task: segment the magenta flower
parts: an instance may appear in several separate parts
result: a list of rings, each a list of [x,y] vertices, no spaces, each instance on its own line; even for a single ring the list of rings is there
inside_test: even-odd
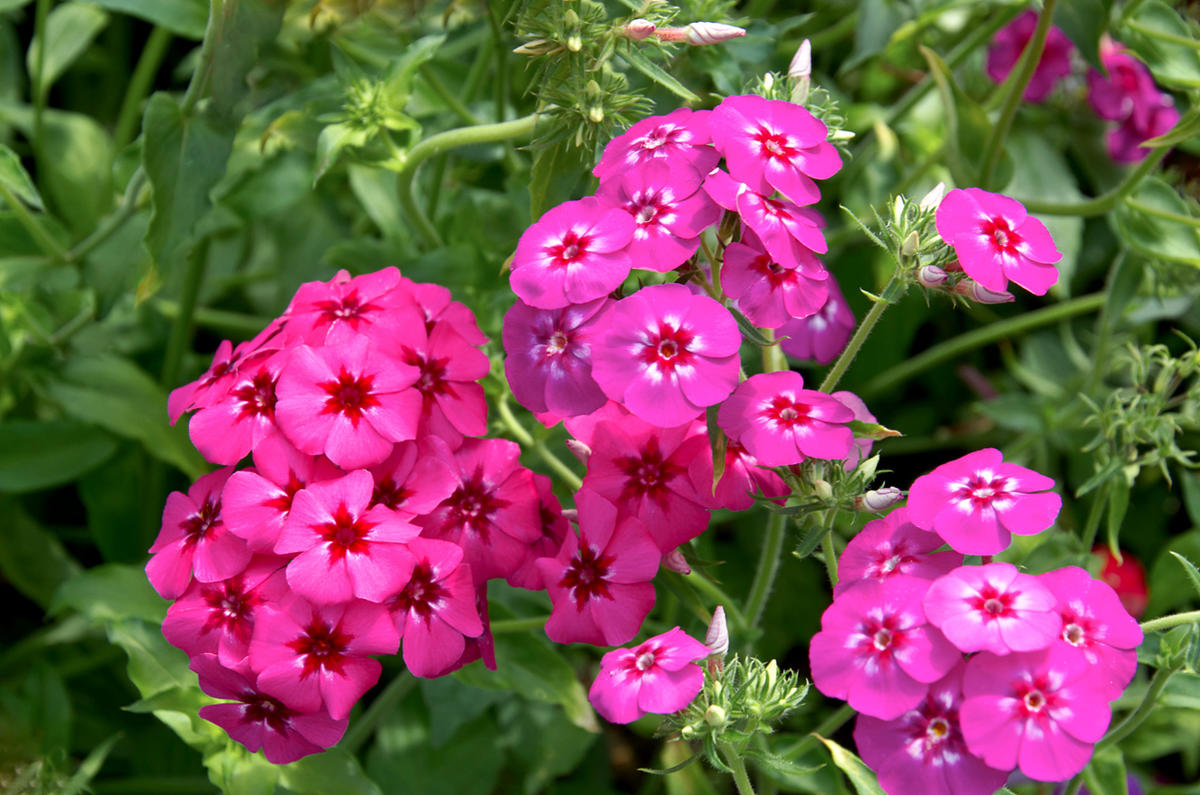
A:
[[[979,566],[962,566],[934,581],[924,598],[924,609],[929,622],[937,627],[960,650],[966,652],[987,651],[997,655],[1046,649],[1062,631],[1062,622],[1057,610],[1058,600],[1037,578],[1020,573],[1011,563],[996,562]]]
[[[431,334],[435,324],[446,324],[471,345],[482,346],[488,342],[488,338],[480,331],[474,313],[466,306],[460,302],[452,300],[452,292],[447,288],[437,283],[416,283],[402,276],[399,282],[423,314],[427,334]]]
[[[312,455],[323,454],[345,471],[381,463],[391,453],[393,443],[415,438],[421,407],[421,394],[411,388],[419,375],[418,370],[382,353],[364,337],[355,337],[349,343],[321,348],[297,347],[280,376],[276,409],[280,426],[290,442],[302,452]]]
[[[234,380],[238,378],[242,366],[251,361],[261,361],[264,357],[255,355],[278,351],[283,347],[283,331],[286,325],[285,318],[276,318],[251,340],[240,343],[235,347],[227,340],[220,343],[209,368],[198,380],[175,389],[168,395],[168,414],[172,425],[186,412],[195,408],[203,408],[225,398]]]
[[[664,284],[644,288],[615,304],[610,313],[605,330],[593,353],[593,376],[607,396],[624,404],[632,413],[649,422],[665,427],[686,423],[708,406],[724,401],[737,383],[741,334],[731,313],[710,297],[694,295],[682,284]]]
[[[261,691],[278,699],[291,709],[305,713],[316,712],[324,706],[335,721],[346,718],[354,704],[379,678],[381,664],[366,654],[394,654],[398,649],[396,630],[385,605],[361,601],[329,606],[313,606],[300,597],[293,597],[275,609],[265,608],[256,618],[249,654],[251,668],[258,673],[257,686]]]
[[[677,626],[671,630],[649,639],[631,649],[616,649],[603,655],[600,670],[589,691],[589,701],[608,722],[624,724],[630,723],[648,713],[669,714],[686,708],[703,687],[704,672],[697,662],[709,656],[710,651],[706,645],[688,636]]]
[[[825,270],[815,255],[827,252],[827,244],[821,229],[822,225],[816,212],[783,199],[772,199],[758,193],[719,170],[714,170],[705,180],[704,189],[721,207],[739,214],[744,228],[751,230],[774,261],[787,268],[799,269],[816,279]]]
[[[393,266],[375,272],[352,277],[343,269],[329,282],[311,282],[301,285],[288,307],[286,336],[289,343],[315,346],[345,344],[363,334],[380,345],[412,333],[422,322],[422,316],[402,285],[400,271]]]
[[[1120,45],[1106,36],[1101,40],[1100,55],[1108,77],[1091,68],[1087,74],[1088,100],[1099,117],[1106,120],[1120,122],[1133,117],[1140,117],[1137,124],[1144,127],[1148,110],[1155,104],[1160,93],[1148,68]]]
[[[631,260],[626,247],[632,239],[636,224],[624,209],[592,197],[561,204],[549,210],[522,234],[512,261],[510,281],[513,290],[526,305],[542,309],[553,309],[594,300],[603,297],[619,286],[630,272]]]
[[[975,188],[951,190],[937,207],[935,218],[937,230],[944,241],[953,248],[964,271],[979,284],[992,291],[1005,291],[1010,280],[1036,295],[1043,295],[1058,281],[1059,273],[1054,266],[1062,257],[1044,224],[1026,213],[1025,207],[1013,198]]]
[[[619,517],[616,505],[584,487],[576,496],[580,524],[579,535],[568,532],[556,557],[539,558],[537,563],[553,607],[545,628],[548,637],[559,644],[580,642],[608,646],[626,643],[636,635],[655,601],[655,591],[650,581],[657,572],[661,556],[644,525],[634,516]]]
[[[1045,573],[1036,578],[1057,598],[1057,610],[1062,620],[1062,640],[1084,658],[1095,673],[1097,687],[1106,691],[1108,700],[1115,700],[1132,680],[1137,666],[1136,648],[1143,642],[1143,632],[1135,619],[1127,612],[1115,590],[1105,582],[1094,579],[1084,570],[1074,565]]]
[[[942,679],[930,686],[928,696],[914,708],[894,720],[886,721],[860,714],[855,724],[854,739],[860,755],[878,777],[880,787],[890,795],[990,795],[1003,786],[1009,771],[991,768],[968,751],[959,723],[959,711],[962,700],[961,684],[965,668],[960,662]]]
[[[714,146],[724,156],[731,175],[754,191],[765,196],[776,190],[798,204],[813,204],[819,200],[820,192],[813,179],[828,179],[841,168],[841,159],[835,147],[827,141],[827,127],[803,107],[794,103],[747,95],[726,97],[713,112],[711,123]]]
[[[188,430],[191,441],[207,460],[224,465],[234,465],[265,439],[279,432],[275,415],[277,382],[287,354],[272,352],[264,352],[253,356],[240,363],[237,374],[231,378],[227,390],[219,397],[211,393],[212,400],[200,408],[189,422]]]
[[[854,416],[854,420],[870,423],[876,423],[877,419],[870,411],[863,400],[851,391],[841,390],[829,394],[851,410]],[[860,461],[868,457],[873,446],[873,440],[868,437],[854,438],[853,448],[845,460],[844,471],[851,472],[856,468]]]
[[[262,692],[241,672],[224,667],[213,654],[202,654],[192,657],[190,668],[198,674],[200,689],[214,698],[225,699],[227,703],[203,706],[199,711],[200,717],[223,728],[232,738],[253,753],[261,749],[269,762],[276,764],[286,764],[311,754],[323,751],[339,742],[345,732],[348,722],[346,718],[334,720],[324,708],[305,712],[291,709],[279,700]]]
[[[1033,35],[1038,19],[1038,13],[1031,9],[1017,16],[1013,21],[997,32],[988,48],[986,70],[989,77],[996,83],[1002,83],[1013,69]],[[1056,26],[1052,26],[1047,35],[1044,50],[1024,93],[1024,101],[1039,103],[1044,101],[1059,81],[1071,73],[1071,57],[1074,47],[1063,31]]]
[[[1077,773],[1087,764],[1094,744],[1104,735],[1112,716],[1105,693],[1096,687],[1093,672],[1087,662],[1058,641],[1049,648],[1041,651],[998,656],[982,652],[969,659],[963,681],[964,700],[960,710],[960,723],[968,748],[992,767],[1006,771],[1017,767],[1030,778],[1041,781],[1061,781]]]
[[[655,161],[664,162],[674,170],[690,170],[700,176],[707,174],[720,161],[720,156],[710,144],[709,121],[712,111],[694,111],[684,107],[665,115],[648,117],[634,124],[626,132],[610,141],[593,173],[603,184]]]
[[[755,374],[740,385],[718,411],[718,422],[728,436],[740,444],[764,466],[783,466],[798,463],[806,458],[841,459],[850,454],[854,436],[846,424],[855,419],[852,410],[831,396],[803,388],[803,376],[793,371]]]
[[[410,579],[404,589],[387,603],[403,642],[402,647],[404,663],[415,676],[436,677],[452,668],[463,654],[466,647],[466,637],[478,637],[484,631],[476,605],[475,591],[469,567],[463,563],[463,550],[454,543],[422,538],[409,543],[416,562]]]
[[[808,317],[820,311],[828,299],[827,275],[822,268],[821,276],[815,275],[812,271],[786,267],[774,261],[748,229],[743,236],[744,243],[730,243],[725,249],[720,275],[721,285],[726,295],[734,301],[738,309],[755,325],[762,328],[779,328],[794,318]]]
[[[426,436],[418,442],[403,442],[396,445],[391,455],[383,462],[370,469],[375,482],[371,500],[371,506],[381,505],[406,517],[427,515],[452,494],[458,483],[451,451],[443,440],[434,436]]]
[[[861,531],[850,540],[838,561],[838,581],[834,589],[835,597],[861,581],[884,580],[896,576],[910,576],[929,581],[935,580],[962,564],[964,556],[952,551],[936,551],[944,542],[934,533],[923,530],[909,522],[907,508],[899,507],[883,518],[868,522]]]
[[[749,510],[755,503],[753,495],[758,494],[771,499],[784,497],[790,493],[790,489],[779,476],[769,469],[765,468],[736,441],[729,440],[726,445],[724,470],[715,490],[714,501],[717,506],[735,511]],[[777,500],[781,505],[783,500]]]
[[[149,551],[152,555],[145,568],[148,579],[160,596],[166,599],[175,599],[183,594],[194,574],[197,581],[208,583],[223,581],[243,571],[251,558],[246,542],[229,532],[222,518],[221,491],[234,470],[231,466],[202,476],[189,489],[187,493],[173,492],[167,498],[160,532]]]
[[[825,282],[828,294],[825,302],[818,312],[810,316],[791,320],[778,329],[777,337],[782,339],[781,347],[788,356],[803,361],[814,361],[822,365],[830,364],[841,354],[855,330],[856,320],[834,277],[830,274]]]
[[[1169,94],[1160,94],[1155,99],[1148,101],[1143,120],[1139,120],[1139,116],[1132,115],[1112,129],[1108,134],[1107,143],[1110,155],[1114,161],[1125,163],[1139,162],[1151,153],[1152,149],[1140,145],[1145,141],[1169,132],[1179,121],[1180,115]]]
[[[813,682],[824,695],[845,700],[858,712],[885,720],[892,720],[917,707],[926,697],[929,684],[943,678],[961,660],[961,654],[926,620],[921,601],[929,585],[927,581],[899,574],[884,580],[866,580],[840,594],[822,615],[821,630],[810,641],[810,664]]]
[[[555,556],[562,547],[563,539],[571,530],[560,503],[553,490],[553,482],[548,476],[538,473],[533,473],[533,482],[539,498],[539,515],[541,530],[541,537],[531,545],[529,556],[526,560],[507,580],[512,586],[529,590],[545,590],[545,585],[536,564],[538,558]]]
[[[965,554],[991,555],[1001,552],[1008,547],[1012,533],[1027,535],[1039,533],[1053,524],[1061,507],[1061,496],[1049,490],[1056,484],[1052,479],[1026,468],[1003,462],[1000,451],[988,447],[939,466],[930,473],[917,478],[910,490],[908,501],[910,519],[917,526],[937,533],[956,550]]]
[[[296,494],[282,532],[275,546],[275,553],[296,555],[286,569],[288,583],[297,593],[318,605],[334,604],[356,598],[380,603],[403,588],[412,572],[414,560],[407,543],[419,534],[419,528],[405,520],[402,515],[381,505],[370,507],[374,486],[372,475],[364,470],[357,470],[337,480],[311,484]]]
[[[549,412],[563,417],[589,413],[601,407],[607,399],[592,375],[592,353],[598,341],[597,330],[606,310],[614,303],[605,297],[585,303],[549,310],[538,310],[517,301],[505,315],[502,336],[506,354],[505,373],[515,399],[532,412]]]

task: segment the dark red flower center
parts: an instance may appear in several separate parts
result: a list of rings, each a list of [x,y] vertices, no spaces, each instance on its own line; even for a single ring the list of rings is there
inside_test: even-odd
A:
[[[370,531],[377,523],[368,521],[361,516],[356,516],[351,513],[345,504],[341,503],[332,515],[332,521],[319,526],[317,530],[321,537],[327,544],[328,553],[332,562],[340,560],[350,553],[365,554],[369,548],[367,537]]]
[[[218,629],[232,633],[247,641],[252,631],[252,614],[255,607],[264,601],[252,590],[246,590],[240,574],[227,581],[206,586],[201,589],[201,596],[210,611],[202,629],[203,634]]]
[[[197,511],[187,516],[181,524],[185,534],[184,545],[191,546],[206,538],[211,530],[221,523],[220,513],[221,505],[219,497],[215,498],[210,495]]]
[[[418,380],[413,385],[427,399],[437,395],[453,394],[453,392],[446,377],[448,359],[432,357],[411,348],[404,348],[403,353],[403,361],[419,370]]]
[[[374,376],[366,374],[354,375],[342,368],[336,380],[324,382],[318,385],[328,396],[322,410],[322,414],[343,414],[350,420],[352,425],[357,426],[365,411],[379,406],[380,402],[374,395],[372,391]]]
[[[450,595],[449,590],[435,579],[433,568],[428,560],[421,560],[414,568],[411,578],[403,591],[392,600],[392,608],[415,613],[425,620],[439,607],[441,602]]]
[[[233,395],[239,402],[239,419],[262,416],[271,419],[273,415],[276,399],[275,389],[276,379],[266,368],[260,368],[248,382],[244,382],[233,391]]]
[[[677,477],[685,472],[684,468],[664,458],[659,446],[657,437],[651,437],[646,443],[639,456],[630,456],[618,458],[615,463],[627,477],[622,489],[622,499],[648,497],[665,503],[669,484]]]
[[[491,517],[498,510],[508,505],[508,501],[498,498],[490,487],[484,483],[482,476],[478,473],[462,483],[447,500],[454,522],[464,528],[468,528],[479,534],[485,544],[488,532],[491,526]]]
[[[871,617],[864,621],[860,629],[861,634],[856,644],[858,652],[877,659],[887,660],[891,658],[895,651],[903,645],[905,640],[905,633],[899,626],[899,617],[894,615],[884,615],[880,617]]]
[[[662,146],[677,145],[685,142],[685,130],[672,124],[663,124],[654,128],[635,144],[650,154]]]
[[[371,499],[371,506],[378,505],[383,505],[389,509],[396,510],[408,499],[413,496],[414,491],[390,478],[385,478],[376,482]]]
[[[614,559],[610,556],[599,554],[589,546],[582,546],[571,560],[559,585],[568,591],[575,602],[578,610],[582,611],[589,599],[596,597],[612,599],[606,578]]]
[[[262,506],[275,509],[283,513],[289,512],[295,495],[299,491],[305,486],[299,479],[295,472],[289,471],[288,483],[282,487],[282,493],[268,499],[262,503]]]
[[[788,430],[809,425],[812,408],[809,404],[797,401],[786,395],[776,395],[764,412],[769,421]]]
[[[752,138],[760,147],[760,155],[765,158],[789,162],[798,154],[798,149],[790,144],[786,135],[771,130],[761,125]]]
[[[578,234],[573,228],[565,232],[559,242],[548,246],[546,250],[551,260],[551,265],[559,267],[566,267],[576,264],[587,256],[591,242],[590,236]]]
[[[296,713],[274,698],[257,692],[249,692],[241,698],[245,705],[241,719],[242,723],[266,723],[271,730],[280,734],[284,733],[289,724],[289,719]]]
[[[303,666],[300,678],[302,679],[315,672],[322,669],[341,675],[343,671],[342,667],[346,657],[345,652],[352,640],[352,636],[316,617],[302,635],[285,644],[303,658]]]
[[[365,315],[370,312],[380,311],[381,307],[369,302],[363,304],[356,290],[352,290],[339,299],[333,299],[316,302],[314,306],[319,313],[321,321],[326,325],[330,325],[339,320],[349,323],[353,329],[357,330],[367,320]]]
[[[993,216],[982,223],[982,233],[991,238],[996,253],[1014,256],[1017,252],[1017,246],[1024,241],[1020,234],[1014,230],[1008,220],[1002,216]]]
[[[646,191],[637,193],[625,206],[626,210],[632,214],[639,227],[644,227],[652,225],[661,225],[671,213],[673,208],[671,204],[666,201],[661,191]]]
[[[676,368],[690,366],[696,357],[688,348],[696,334],[684,327],[677,327],[665,322],[659,322],[657,329],[647,334],[645,343],[639,355],[641,361],[668,373],[674,372]]]

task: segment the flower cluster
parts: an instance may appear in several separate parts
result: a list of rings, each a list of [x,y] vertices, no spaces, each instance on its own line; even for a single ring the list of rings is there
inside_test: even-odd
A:
[[[987,448],[941,466],[913,482],[907,505],[868,525],[849,544],[839,562],[839,579],[834,599],[809,647],[813,682],[826,695],[844,699],[860,713],[854,734],[862,758],[877,772],[882,788],[893,795],[922,792],[950,795],[985,795],[1001,787],[1014,768],[1037,781],[1063,781],[1083,768],[1111,719],[1110,706],[1132,679],[1142,632],[1109,585],[1072,566],[1033,577],[1002,561],[964,566],[964,554],[991,555],[1008,547],[1012,533],[1035,534],[1053,525],[1061,504],[1052,479],[1003,460],[999,451]]]
[[[1120,44],[1106,37],[1101,42],[1101,60],[1107,73],[1107,78],[1094,69],[1087,74],[1088,100],[1099,117],[1117,123],[1109,132],[1107,141],[1110,157],[1119,162],[1139,162],[1151,152],[1141,143],[1171,130],[1181,117],[1171,95],[1159,90],[1146,66],[1122,48]]]
[[[518,587],[541,588],[534,560],[556,549],[567,528],[548,480],[520,466],[515,443],[478,437],[486,431],[486,408],[479,380],[489,372],[489,360],[478,347],[485,342],[470,311],[440,286],[414,283],[392,267],[376,273],[302,285],[286,311],[259,336],[234,348],[226,341],[202,378],[171,393],[169,409],[172,422],[191,410],[191,441],[219,470],[199,479],[186,493],[171,493],[146,572],[157,592],[173,602],[162,627],[167,640],[187,652],[205,693],[230,702],[203,708],[200,715],[224,727],[234,739],[282,764],[338,742],[353,704],[378,680],[382,665],[371,655],[402,653],[407,668],[417,676],[441,676],[477,658],[494,668],[485,598],[486,581],[501,578]],[[237,467],[250,454],[251,466]]]

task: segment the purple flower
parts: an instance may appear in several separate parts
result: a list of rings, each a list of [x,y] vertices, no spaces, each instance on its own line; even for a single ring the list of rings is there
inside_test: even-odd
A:
[[[505,315],[502,338],[506,354],[505,373],[514,395],[523,406],[535,413],[549,412],[564,417],[590,413],[604,405],[606,397],[592,375],[592,353],[598,340],[596,333],[598,322],[613,302],[605,298],[556,309],[538,310],[518,301]]]
[[[788,356],[803,361],[814,361],[822,365],[830,364],[841,354],[856,328],[856,320],[835,279],[831,274],[825,282],[828,294],[824,303],[818,312],[807,317],[790,320],[778,330],[777,337],[782,339],[781,347]]]
[[[616,649],[605,654],[601,662],[601,669],[589,691],[589,699],[600,714],[612,723],[629,723],[648,713],[669,714],[687,707],[703,687],[704,671],[695,663],[711,654],[708,647],[689,636],[677,626],[670,631],[651,638],[631,649]]]

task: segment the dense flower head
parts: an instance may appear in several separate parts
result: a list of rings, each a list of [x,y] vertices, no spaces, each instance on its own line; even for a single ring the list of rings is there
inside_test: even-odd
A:
[[[844,350],[856,327],[856,319],[834,278],[831,274],[825,281],[827,297],[820,309],[812,315],[792,319],[777,330],[776,337],[782,340],[781,347],[788,356],[801,361],[814,361],[824,366],[834,361]]]
[[[854,419],[853,411],[840,401],[823,393],[803,388],[803,377],[793,370],[754,375],[741,383],[730,397],[720,407],[718,421],[725,433],[744,447],[759,463],[769,466],[781,466],[799,463],[806,458],[843,459],[852,451],[853,435],[847,424]]]
[[[346,271],[339,271],[330,282],[310,282],[302,285],[290,303],[285,337],[290,344],[326,345],[343,343],[362,336],[381,342],[410,333],[414,325],[421,325],[423,318],[416,304],[401,285],[401,273],[396,267],[390,267],[375,272],[353,277]]]
[[[988,48],[986,70],[989,77],[997,83],[1002,83],[1016,65],[1022,53],[1031,40],[1038,21],[1038,12],[1031,9],[1023,12],[996,34]],[[1051,26],[1046,39],[1044,49],[1024,93],[1024,100],[1039,103],[1044,101],[1059,81],[1071,73],[1071,57],[1074,47],[1064,32],[1056,26]]]
[[[938,206],[935,217],[937,231],[946,244],[953,248],[964,273],[990,291],[1005,291],[1010,280],[1036,295],[1043,295],[1058,281],[1059,273],[1055,265],[1062,257],[1044,223],[1026,214],[1024,205],[1010,197],[976,188],[952,189]]]
[[[601,661],[601,668],[589,691],[589,700],[605,719],[614,723],[629,723],[648,713],[667,714],[683,709],[695,698],[703,686],[704,672],[697,662],[709,656],[710,650],[705,644],[690,637],[677,626],[671,630],[649,639],[631,649],[621,648],[606,653]]]

